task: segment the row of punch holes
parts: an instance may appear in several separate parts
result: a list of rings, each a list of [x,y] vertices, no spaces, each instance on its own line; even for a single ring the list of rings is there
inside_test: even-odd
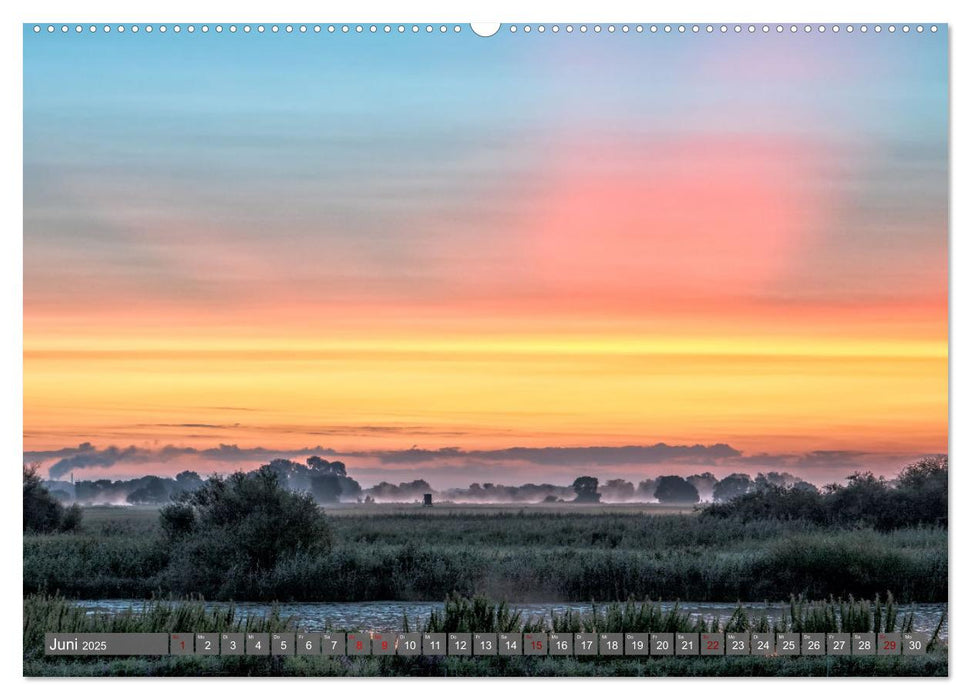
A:
[[[594,33],[652,33],[708,34],[807,33],[900,32],[904,33],[929,31],[935,34],[939,28],[935,25],[864,25],[726,24],[650,24],[551,24],[526,25],[510,24],[503,29],[510,33],[577,33],[581,34]],[[254,25],[219,24],[157,25],[66,25],[33,25],[34,33],[127,33],[210,33],[278,33],[379,34],[431,33],[443,34],[463,32],[462,25],[432,24],[390,25],[364,24],[322,25],[318,24]],[[472,24],[471,31],[480,36],[491,36],[499,31],[499,25],[484,25],[482,30]]]

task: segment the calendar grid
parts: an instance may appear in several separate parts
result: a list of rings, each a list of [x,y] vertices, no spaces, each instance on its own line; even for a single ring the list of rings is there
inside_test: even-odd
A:
[[[792,632],[677,632],[584,632],[574,633],[552,632],[499,633],[471,632],[316,632],[301,631],[281,633],[133,633],[45,634],[45,655],[54,656],[196,655],[201,656],[440,656],[530,656],[573,657],[758,656],[788,657],[807,656],[870,656],[919,655],[926,653],[930,641],[928,634],[913,632],[796,633]]]

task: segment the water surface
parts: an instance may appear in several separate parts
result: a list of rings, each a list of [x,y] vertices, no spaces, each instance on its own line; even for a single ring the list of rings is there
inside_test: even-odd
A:
[[[298,627],[309,630],[344,629],[395,631],[401,629],[406,615],[413,631],[425,623],[433,610],[444,610],[444,602],[369,601],[365,602],[294,602],[277,604],[281,616],[294,618]],[[587,614],[592,610],[591,603],[551,603],[510,603],[511,608],[522,612],[523,618],[543,618],[548,621],[553,613],[562,614],[569,610]],[[915,631],[933,633],[942,615],[946,610],[946,604],[913,604],[900,606],[899,622],[913,611]],[[695,618],[727,620],[736,608],[736,603],[715,603],[679,602],[678,607]],[[131,609],[138,611],[149,602],[139,599],[76,600],[75,603],[92,611],[119,613]],[[764,613],[772,624],[789,612],[788,603],[742,603],[743,607],[750,618],[757,619]],[[269,615],[274,605],[264,602],[238,602],[234,604],[238,617]],[[227,603],[204,603],[207,609],[225,607]],[[940,635],[946,639],[948,622],[946,618]],[[663,610],[674,608],[675,603],[660,603]]]

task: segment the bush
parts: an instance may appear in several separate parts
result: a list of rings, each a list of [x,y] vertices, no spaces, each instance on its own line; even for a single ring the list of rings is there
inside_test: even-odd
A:
[[[63,516],[61,520],[60,531],[65,532],[73,532],[80,529],[82,518],[82,508],[75,503],[64,510]]]
[[[703,516],[739,520],[746,522],[769,519],[780,520],[802,520],[828,526],[872,527],[885,531],[923,525],[946,526],[948,501],[948,456],[937,456],[923,459],[904,468],[895,480],[888,481],[869,472],[855,473],[848,478],[846,485],[832,484],[821,493],[803,482],[788,486],[763,485],[755,490],[726,502],[713,504],[705,508]]]
[[[82,515],[79,507],[74,505],[67,509],[53,497],[45,487],[39,473],[39,464],[23,465],[23,530],[35,532],[74,531],[80,527]]]
[[[271,572],[280,560],[298,555],[312,556],[326,554],[331,544],[330,530],[322,512],[309,494],[289,492],[280,482],[278,475],[267,467],[247,474],[238,472],[226,478],[212,477],[198,490],[180,494],[174,503],[161,510],[160,523],[170,551],[170,561],[165,575],[172,590],[224,597],[241,587],[252,587],[252,582]]]
[[[802,520],[821,524],[827,522],[827,516],[821,496],[816,491],[796,485],[791,487],[767,486],[723,502],[716,503],[707,507],[703,512],[704,517],[735,518],[747,522],[769,519],[776,520]]]
[[[948,519],[948,456],[927,457],[906,467],[897,478],[891,506],[883,515],[880,525],[886,528],[903,526],[909,523],[921,523],[947,525]]]

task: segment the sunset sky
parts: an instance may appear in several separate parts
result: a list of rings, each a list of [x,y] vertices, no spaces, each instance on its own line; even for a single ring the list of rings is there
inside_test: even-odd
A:
[[[251,468],[273,456],[335,455],[362,484],[423,477],[442,488],[476,481],[564,483],[583,472],[601,476],[784,469],[817,482],[844,476],[858,466],[892,473],[913,455],[947,452],[947,35],[937,34],[509,34],[282,34],[24,34],[24,457],[84,478]]]

